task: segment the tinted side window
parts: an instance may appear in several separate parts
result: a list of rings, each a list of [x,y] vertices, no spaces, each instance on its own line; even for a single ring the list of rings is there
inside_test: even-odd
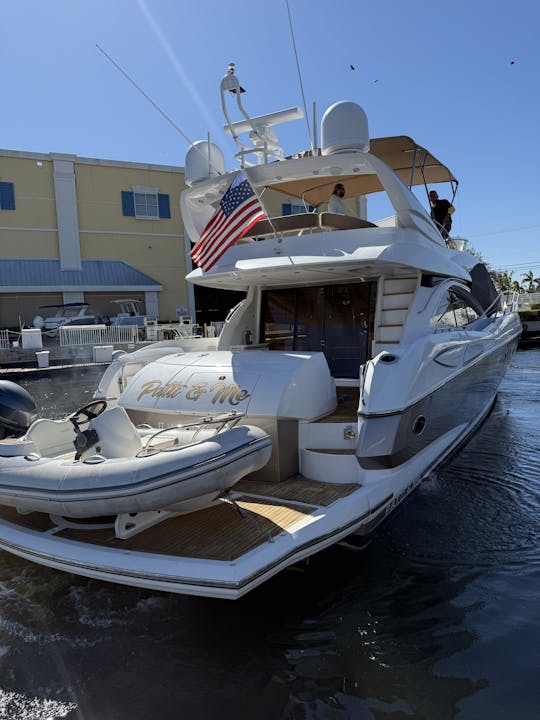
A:
[[[450,330],[456,328],[456,323],[452,305],[452,300],[449,291],[446,291],[440,300],[434,313],[430,321],[430,327],[434,330]]]
[[[473,305],[474,301],[467,298],[464,293],[459,293],[453,290],[448,290],[442,297],[430,322],[430,327],[434,330],[450,330],[459,327],[464,327],[475,321],[479,317],[479,313]]]

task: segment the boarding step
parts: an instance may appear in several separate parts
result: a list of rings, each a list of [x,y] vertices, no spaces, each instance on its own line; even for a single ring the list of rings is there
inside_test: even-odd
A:
[[[347,483],[351,482],[361,484],[362,470],[355,455],[356,451],[358,430],[357,422],[326,422],[300,422],[299,427],[299,454],[300,472],[309,479],[326,482]]]
[[[359,464],[354,450],[336,450],[307,448],[300,451],[300,472],[307,478],[323,482],[363,484],[364,471]]]
[[[356,422],[299,422],[299,448],[303,449],[331,451],[352,450],[356,449],[358,429]]]

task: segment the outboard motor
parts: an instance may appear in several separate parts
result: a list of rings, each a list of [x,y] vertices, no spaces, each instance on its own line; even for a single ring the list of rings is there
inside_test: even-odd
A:
[[[5,380],[0,380],[0,439],[8,437],[17,437],[23,435],[38,416],[36,403],[32,397],[25,389],[13,382]]]

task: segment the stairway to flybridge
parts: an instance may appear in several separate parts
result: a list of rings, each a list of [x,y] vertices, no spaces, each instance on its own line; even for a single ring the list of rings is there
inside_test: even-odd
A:
[[[338,388],[338,406],[333,414],[314,422],[300,422],[299,429],[300,473],[307,478],[324,482],[351,483],[362,484],[363,471],[357,461],[356,454],[358,427],[357,413],[359,398],[359,391],[357,386]]]
[[[383,277],[379,285],[378,311],[375,326],[374,355],[386,346],[399,344],[402,340],[403,330],[408,314],[419,280],[417,274],[397,277]]]
[[[315,422],[300,422],[299,429],[300,472],[305,477],[314,480],[363,484],[364,472],[357,461],[359,384],[356,380],[353,384],[336,379],[338,406],[333,414]],[[419,275],[410,275],[383,277],[379,283],[373,349],[373,355],[388,347],[394,347],[401,342],[405,323],[419,282]],[[349,386],[340,388],[340,383]]]

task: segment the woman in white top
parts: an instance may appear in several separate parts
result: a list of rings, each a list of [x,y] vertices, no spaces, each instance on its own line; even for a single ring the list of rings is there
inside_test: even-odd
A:
[[[328,212],[333,213],[341,214],[345,215],[346,211],[345,207],[341,199],[345,196],[345,189],[343,184],[339,183],[334,186],[333,193],[330,198],[328,204]]]

